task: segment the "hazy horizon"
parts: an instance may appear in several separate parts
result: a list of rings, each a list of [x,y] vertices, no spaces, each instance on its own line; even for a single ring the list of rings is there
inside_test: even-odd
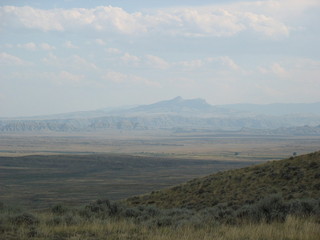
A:
[[[40,114],[34,115],[30,114],[28,115],[6,116],[0,116],[0,118],[6,119],[15,118],[25,118],[23,117],[30,118],[35,117],[60,115],[69,114],[80,112],[86,113],[84,112],[99,111],[107,111],[105,112],[111,111],[125,109],[130,109],[135,108],[141,106],[146,106],[162,102],[167,101],[173,100],[177,98],[181,98],[183,100],[194,100],[199,99],[204,100],[204,101],[212,106],[223,107],[228,107],[237,106],[241,107],[241,105],[246,106],[244,105],[249,105],[265,107],[275,105],[287,105],[314,104],[320,104],[320,100],[319,102],[309,102],[311,103],[306,102],[302,103],[303,102],[296,102],[298,103],[290,102],[287,103],[283,102],[279,102],[260,104],[244,102],[245,103],[219,104],[215,105],[208,103],[206,99],[200,98],[195,98],[187,99],[180,96],[176,96],[176,97],[168,99],[164,99],[156,102],[145,103],[139,104],[124,105],[114,106],[108,106],[96,109],[84,109],[76,111],[60,112],[45,114]]]
[[[239,0],[199,1],[151,1],[133,1],[125,0],[95,1],[71,0],[43,1],[37,0],[14,1],[2,0],[0,4],[0,117],[34,116],[93,110],[111,107],[150,104],[180,96],[185,99],[203,98],[211,105],[246,103],[260,104],[283,103],[313,103],[320,102],[320,49],[318,45],[320,34],[320,2],[316,0],[281,0],[243,1]]]

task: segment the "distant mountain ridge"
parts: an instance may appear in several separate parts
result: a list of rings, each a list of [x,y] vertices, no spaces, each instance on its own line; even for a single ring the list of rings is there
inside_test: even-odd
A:
[[[162,101],[152,104],[148,105],[142,105],[132,109],[130,110],[135,111],[139,111],[160,112],[173,112],[178,113],[186,111],[187,112],[194,111],[198,112],[199,111],[208,111],[215,109],[215,107],[209,104],[203,99],[193,99],[185,100],[181,97],[179,96],[175,98],[170,100]]]
[[[262,104],[235,104],[223,105],[219,105],[219,107],[226,109],[230,109],[245,112],[249,112],[257,114],[269,115],[273,115],[278,116],[282,115],[305,114],[320,115],[320,102],[315,102],[317,103],[284,103]]]
[[[108,112],[108,114],[116,115],[129,116],[139,116],[137,117],[148,115],[148,116],[157,115],[173,115],[187,117],[185,116],[192,117],[196,116],[207,117],[224,117],[234,112],[233,110],[225,109],[215,106],[208,104],[205,100],[200,98],[192,99],[184,99],[179,96],[170,100],[166,100],[146,105],[142,105],[135,107],[127,109],[117,110]]]
[[[90,131],[102,129],[133,129],[137,130],[156,129],[199,129],[222,130],[239,130],[245,128],[250,129],[275,129],[282,128],[280,132],[285,132],[283,128],[288,128],[301,127],[307,124],[310,128],[314,128],[320,124],[320,103],[306,104],[290,104],[288,108],[286,104],[259,105],[247,104],[226,105],[214,106],[209,104],[203,99],[184,99],[180,96],[172,99],[158,102],[152,104],[121,108],[112,109],[103,109],[92,111],[86,111],[44,116],[10,119],[0,119],[0,132],[39,131]],[[314,129],[305,129],[302,131],[318,134],[318,128]]]

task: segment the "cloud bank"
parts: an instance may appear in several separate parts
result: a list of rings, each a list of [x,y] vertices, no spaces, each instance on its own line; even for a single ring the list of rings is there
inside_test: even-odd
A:
[[[291,28],[287,21],[290,17],[302,14],[305,10],[315,6],[319,6],[319,2],[313,0],[301,1],[296,0],[292,1],[285,0],[281,1],[270,0],[266,1],[235,3],[227,5],[192,8],[173,8],[162,10],[146,12],[138,12],[130,13],[119,7],[107,6],[101,6],[89,9],[80,8],[66,9],[51,9],[47,10],[34,8],[27,6],[23,7],[7,6],[0,7],[1,25],[2,29],[7,28],[22,28],[33,29],[47,32],[50,31],[75,31],[84,29],[88,29],[99,32],[111,32],[116,34],[135,35],[139,35],[147,33],[193,37],[209,36],[220,37],[230,37],[245,31],[249,31],[273,38],[289,36]],[[100,40],[98,44],[103,44]]]

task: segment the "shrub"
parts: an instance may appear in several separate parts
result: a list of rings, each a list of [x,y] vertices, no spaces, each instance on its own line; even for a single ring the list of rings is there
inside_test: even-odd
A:
[[[245,221],[249,220],[247,221],[257,222],[261,221],[262,217],[262,213],[261,212],[257,210],[257,206],[252,204],[253,205],[245,205],[236,211],[236,216],[237,220],[241,222]]]
[[[173,220],[172,217],[168,216],[160,216],[162,217],[155,218],[152,220],[152,224],[155,226],[160,227],[164,227],[171,226],[173,224]]]
[[[160,214],[161,212],[159,209],[153,206],[148,206],[145,210],[148,215],[152,217],[154,217]]]
[[[124,211],[123,215],[124,217],[129,218],[137,218],[140,214],[139,210],[136,208],[128,208]]]
[[[121,206],[116,203],[112,203],[108,200],[97,200],[97,201],[86,206],[85,205],[85,210],[88,212],[84,215],[90,216],[89,217],[93,216],[103,218],[108,217],[112,217],[120,214],[121,212]]]
[[[33,226],[29,229],[29,233],[28,231],[27,236],[30,238],[36,237],[38,234],[38,233],[37,229]]]
[[[289,213],[294,215],[303,217],[308,216],[319,214],[320,214],[320,208],[319,206],[320,202],[319,200],[311,199],[304,199],[302,200],[294,200],[290,202],[289,203]]]
[[[20,214],[11,218],[10,221],[12,224],[19,225],[34,225],[39,223],[39,220],[33,215],[29,213],[22,213],[24,214]]]
[[[284,222],[289,212],[289,208],[287,204],[283,201],[282,197],[278,195],[271,195],[267,197],[254,204],[248,205],[246,205],[237,210],[236,215],[236,217],[240,220],[244,220],[246,219],[253,222],[259,222],[264,221],[268,223],[274,222],[275,221]]]
[[[60,204],[58,204],[56,205],[51,208],[51,212],[55,214],[59,214],[60,215],[65,214],[68,210],[67,208]]]
[[[54,217],[46,222],[47,225],[49,226],[53,226],[63,224],[63,222],[64,222],[62,217],[60,216],[54,216]]]
[[[80,223],[81,222],[81,218],[79,216],[71,214],[66,214],[68,215],[64,216],[64,219],[63,219],[65,223],[65,224],[70,225],[75,225]]]

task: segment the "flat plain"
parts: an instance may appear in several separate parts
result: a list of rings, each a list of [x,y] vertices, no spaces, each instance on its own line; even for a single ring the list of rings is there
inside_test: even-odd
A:
[[[262,161],[272,159],[282,159],[291,156],[294,152],[297,154],[304,154],[319,150],[320,142],[320,135],[308,136],[250,134],[239,132],[218,132],[204,131],[178,132],[167,130],[124,131],[120,130],[106,130],[108,131],[78,132],[40,132],[0,133],[0,156],[20,156],[40,154],[44,155],[59,154],[76,154],[109,153],[128,154],[138,156],[155,156],[179,158],[226,160]]]
[[[243,134],[236,132],[194,132],[180,133],[169,131],[116,131],[77,133],[2,133],[0,137],[0,202],[17,204],[29,208],[41,208],[50,206],[54,203],[61,203],[69,205],[78,205],[105,198],[117,200],[157,190],[182,183],[197,177],[201,177],[219,171],[241,167],[268,161],[286,158],[296,154],[302,154],[319,150],[320,142],[320,136],[264,136]]]

